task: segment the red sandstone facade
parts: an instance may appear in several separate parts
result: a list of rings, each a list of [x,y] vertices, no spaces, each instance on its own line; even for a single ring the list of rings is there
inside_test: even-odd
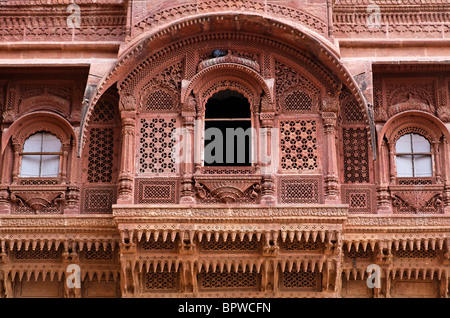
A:
[[[0,256],[0,297],[448,297],[450,267],[450,3],[446,1],[396,1],[340,0],[244,0],[146,0],[79,0],[73,7],[68,0],[8,0],[0,2],[0,107],[1,111]],[[249,166],[208,166],[202,163],[205,115],[209,99],[224,91],[234,91],[249,103],[256,148],[269,154],[277,166],[270,169],[258,154]],[[181,161],[173,161],[171,132],[183,127]],[[71,263],[80,267],[81,288],[72,288],[66,283]],[[369,289],[367,267],[372,264],[379,265],[381,286]],[[211,57],[212,50],[226,51],[225,57]],[[39,138],[40,148],[28,147],[27,142]],[[56,162],[56,173],[46,172],[51,162]],[[58,139],[56,150],[50,150]]]

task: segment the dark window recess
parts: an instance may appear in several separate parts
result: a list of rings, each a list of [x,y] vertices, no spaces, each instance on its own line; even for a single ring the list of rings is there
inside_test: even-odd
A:
[[[205,137],[204,166],[251,166],[251,160],[252,134],[250,105],[247,99],[241,94],[231,90],[224,90],[213,95],[208,101],[206,105],[205,118]]]

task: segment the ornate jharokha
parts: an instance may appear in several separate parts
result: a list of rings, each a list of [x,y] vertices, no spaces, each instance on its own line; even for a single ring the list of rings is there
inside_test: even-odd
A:
[[[450,66],[445,63],[449,26],[446,1],[403,1],[401,7],[364,1],[189,0],[175,3],[164,0],[136,1],[82,1],[71,17],[81,26],[67,26],[67,5],[55,0],[40,4],[39,9],[22,0],[2,3],[0,39],[0,297],[448,297],[450,266]],[[369,284],[374,274],[379,284]]]

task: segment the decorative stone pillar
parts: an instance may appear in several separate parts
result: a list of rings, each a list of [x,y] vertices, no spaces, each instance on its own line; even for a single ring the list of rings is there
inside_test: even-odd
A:
[[[339,199],[339,190],[338,167],[338,161],[336,147],[337,131],[336,127],[337,121],[337,114],[333,112],[323,112],[322,115],[323,120],[327,155],[326,158],[326,162],[325,187],[325,197],[327,202],[337,202]]]
[[[205,120],[204,116],[205,110],[201,107],[199,103],[196,103],[196,119],[194,127],[194,174],[201,174],[202,160],[202,154],[204,142],[203,137],[204,139],[204,120]]]
[[[5,185],[0,185],[0,214],[9,214],[11,209],[10,198],[9,192],[8,190],[8,186],[4,184]]]
[[[66,205],[64,213],[67,214],[76,214],[80,211],[79,207],[80,191],[80,187],[75,183],[74,183],[68,186],[68,192],[66,196]]]
[[[64,143],[61,148],[62,154],[61,174],[61,184],[64,185],[66,184],[67,176],[67,167],[68,155],[70,148],[70,144],[68,143]]]
[[[133,203],[133,194],[135,151],[135,116],[136,103],[135,98],[131,95],[125,94],[127,95],[121,95],[120,104],[121,117],[122,135],[121,164],[120,165],[119,181],[118,198],[117,203],[122,204]]]
[[[434,154],[435,166],[435,173],[436,183],[441,183],[442,179],[441,178],[441,167],[440,148],[440,143],[438,142],[432,142],[432,149]]]
[[[443,197],[444,203],[444,213],[446,214],[450,214],[450,150],[449,143],[446,137],[444,136],[442,140],[443,150],[444,155],[442,174],[443,172],[444,193]]]
[[[260,113],[260,126],[261,128],[259,137],[260,139],[258,147],[260,150],[259,165],[262,176],[261,187],[261,204],[272,205],[276,203],[275,196],[275,185],[274,174],[277,167],[277,160],[278,153],[276,149],[272,149],[272,144],[274,136],[272,136],[272,131],[274,127],[274,123],[275,113]]]
[[[12,143],[14,154],[14,158],[12,176],[12,184],[17,184],[18,180],[19,173],[20,173],[19,169],[20,165],[20,153],[22,149],[22,145],[19,143],[17,139],[13,137],[12,139]]]
[[[181,130],[181,134],[178,134],[177,138],[181,138],[182,146],[181,153],[175,154],[179,156],[179,164],[181,175],[181,195],[180,204],[195,204],[195,200],[194,181],[193,176],[195,167],[194,164],[193,156],[196,149],[194,149],[195,135],[196,102],[195,97],[191,94],[188,98],[186,103],[182,107],[182,111],[183,125]],[[180,140],[176,141],[180,143]]]
[[[393,142],[388,142],[389,156],[389,164],[390,178],[390,182],[391,184],[395,184],[396,173],[395,156],[395,144],[391,143]]]
[[[388,171],[390,171],[389,166],[389,155],[387,150],[388,146],[385,140],[383,140],[382,143],[379,164],[379,168],[380,182],[379,186],[377,190],[377,206],[378,204],[377,210],[379,214],[391,214],[392,212],[389,191],[388,192],[389,178]]]

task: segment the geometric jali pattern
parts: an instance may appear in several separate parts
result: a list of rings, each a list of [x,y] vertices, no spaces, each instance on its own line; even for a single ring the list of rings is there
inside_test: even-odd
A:
[[[318,167],[317,142],[317,124],[315,120],[292,120],[288,121],[280,121],[280,137],[281,159],[281,167],[283,170],[294,171],[315,171]]]
[[[349,204],[349,213],[372,213],[372,207],[374,199],[372,195],[372,189],[368,188],[358,188],[354,187],[350,188],[346,187],[343,187],[343,193],[342,200],[344,204]]]
[[[170,180],[160,179],[156,180],[152,179],[140,179],[136,181],[136,188],[135,199],[137,203],[177,203],[178,186],[178,182],[174,180]]]
[[[84,202],[84,208],[83,213],[93,213],[97,214],[104,213],[112,213],[112,206],[116,200],[116,188],[107,188],[101,189],[103,188],[94,187],[96,188],[84,188],[84,194],[83,198]]]
[[[345,183],[369,183],[369,178],[368,141],[367,130],[364,128],[343,128],[343,140],[344,172]]]
[[[306,272],[301,270],[299,271],[292,270],[291,272],[285,271],[281,273],[281,288],[292,289],[303,288],[316,290],[318,287],[318,275],[316,272],[306,271]]]
[[[173,138],[173,133],[176,127],[176,119],[172,118],[173,119],[156,118],[150,119],[141,118],[141,125],[139,137],[139,173],[151,173],[155,174],[166,173],[175,173],[175,162],[172,153],[176,142]]]
[[[113,161],[114,133],[113,128],[91,128],[89,135],[89,143],[88,164],[87,181],[90,183],[112,183]]]
[[[243,272],[242,270],[227,272],[224,269],[224,272],[201,272],[198,276],[199,283],[199,287],[203,289],[218,289],[227,288],[231,289],[240,288],[246,288],[254,289],[258,287],[259,283],[259,279],[260,275],[255,272]]]
[[[298,177],[294,178],[280,178],[279,185],[279,197],[280,203],[290,204],[297,203],[320,203],[321,197],[321,182],[320,178],[314,177]]]

